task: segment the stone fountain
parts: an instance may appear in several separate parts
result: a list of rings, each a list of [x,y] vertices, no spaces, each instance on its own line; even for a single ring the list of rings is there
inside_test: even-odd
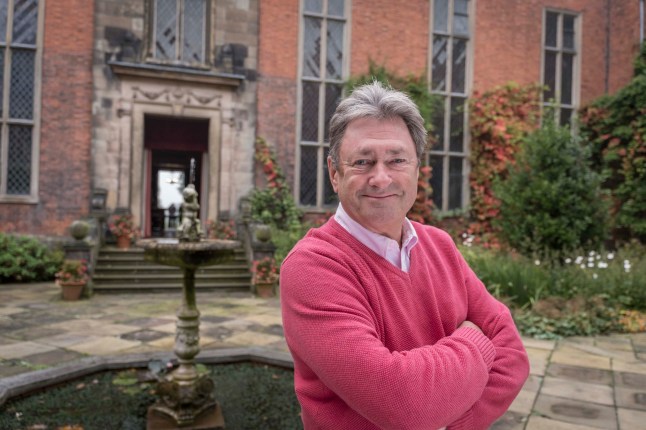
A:
[[[189,183],[183,191],[183,212],[177,239],[145,239],[138,241],[137,245],[143,248],[146,259],[165,265],[180,267],[183,272],[183,281],[182,302],[177,312],[176,333],[174,349],[179,364],[178,368],[160,381],[157,388],[158,398],[157,402],[149,408],[147,428],[158,430],[181,428],[182,429],[224,429],[223,414],[214,394],[214,383],[208,375],[198,373],[195,363],[195,358],[199,352],[199,312],[196,305],[195,274],[198,267],[225,263],[234,259],[234,250],[240,245],[238,241],[203,239],[198,215],[199,211],[198,194],[194,185],[195,160],[192,158]]]

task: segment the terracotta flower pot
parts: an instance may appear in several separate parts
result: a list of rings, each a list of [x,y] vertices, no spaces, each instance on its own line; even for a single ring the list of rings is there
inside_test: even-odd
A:
[[[255,286],[256,288],[256,294],[260,297],[264,298],[275,297],[275,282],[256,282]]]
[[[129,236],[125,235],[123,236],[118,236],[117,239],[117,247],[120,249],[125,249],[123,250],[129,249],[131,244],[131,240]]]
[[[79,300],[81,296],[83,289],[87,283],[81,281],[79,282],[74,282],[58,283],[61,287],[63,300],[72,301]]]

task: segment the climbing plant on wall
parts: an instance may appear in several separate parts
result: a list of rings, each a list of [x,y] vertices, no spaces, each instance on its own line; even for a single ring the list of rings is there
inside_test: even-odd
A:
[[[509,166],[513,164],[515,155],[523,138],[539,125],[541,87],[537,85],[522,86],[510,83],[482,93],[475,91],[469,103],[471,141],[471,171],[470,175],[471,195],[471,215],[473,220],[469,228],[476,240],[486,246],[499,246],[492,220],[498,216],[500,204],[492,189],[492,185],[495,178],[505,179]]]
[[[614,231],[614,238],[620,242],[633,238],[639,238],[642,242],[646,242],[646,44],[644,44],[635,63],[635,76],[629,84],[614,95],[602,97],[582,109],[579,114],[581,136],[589,143],[593,155],[594,167],[603,174],[604,180],[603,187],[610,191],[612,197],[611,218],[611,226]]]

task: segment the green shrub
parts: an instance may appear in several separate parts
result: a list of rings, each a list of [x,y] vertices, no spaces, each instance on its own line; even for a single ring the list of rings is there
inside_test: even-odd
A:
[[[298,241],[314,226],[308,223],[303,224],[296,224],[286,229],[280,229],[276,227],[272,227],[272,241],[276,247],[275,254],[275,258],[279,267],[287,255]]]
[[[636,243],[629,244],[614,252],[578,251],[559,259],[543,260],[470,246],[467,240],[461,251],[470,266],[487,287],[491,293],[509,305],[520,330],[523,334],[545,338],[576,335],[590,335],[630,329],[630,325],[640,325],[639,320],[646,310],[646,248]]]
[[[567,252],[582,247],[595,247],[605,239],[606,210],[600,191],[600,178],[589,166],[589,153],[570,132],[568,128],[560,127],[547,120],[544,126],[529,135],[522,144],[514,166],[510,167],[508,177],[495,183],[494,190],[501,202],[500,215],[494,222],[506,242],[523,254],[529,256],[537,255],[543,257]]]
[[[9,235],[0,233],[0,283],[19,282],[29,282],[53,280],[55,274],[59,269],[63,260],[63,256],[61,252],[51,250],[34,238]]]

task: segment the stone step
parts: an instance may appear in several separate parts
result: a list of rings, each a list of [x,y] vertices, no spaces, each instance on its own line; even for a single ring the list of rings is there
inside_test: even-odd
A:
[[[135,247],[125,250],[114,247],[103,247],[99,253],[93,278],[95,291],[108,293],[127,292],[147,292],[181,290],[183,282],[183,275],[180,268],[162,265],[145,260],[143,249]],[[251,277],[250,266],[245,257],[244,251],[240,249],[236,251],[234,260],[225,264],[201,267],[196,272],[196,289],[201,290],[251,291]]]

